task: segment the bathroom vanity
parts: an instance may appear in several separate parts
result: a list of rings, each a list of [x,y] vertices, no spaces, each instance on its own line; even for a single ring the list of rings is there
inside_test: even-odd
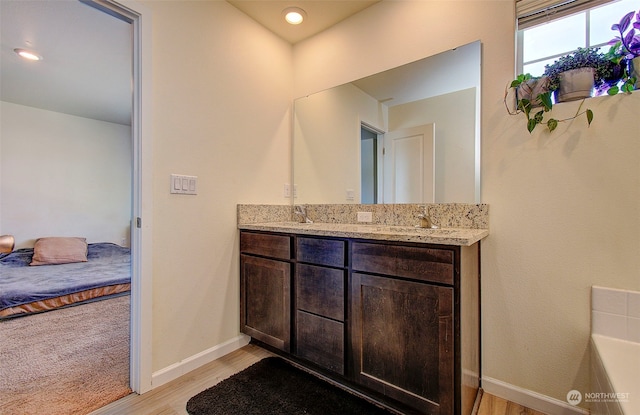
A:
[[[240,225],[241,331],[280,354],[343,385],[402,413],[458,415],[471,413],[479,390],[480,364],[480,287],[480,241],[489,231],[481,229],[417,229],[412,227],[336,224],[302,224],[283,222]]]

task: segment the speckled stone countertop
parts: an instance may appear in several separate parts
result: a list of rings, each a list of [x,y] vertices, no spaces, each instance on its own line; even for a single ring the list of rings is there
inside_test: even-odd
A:
[[[238,204],[237,209],[237,221],[239,229],[292,233],[310,235],[426,243],[466,246],[472,245],[489,235],[489,206],[485,204],[469,204],[452,203],[448,204],[396,204],[374,205],[352,204],[319,204],[303,205],[308,216],[314,223],[299,223],[294,211],[294,205],[254,205]],[[414,227],[419,223],[418,215],[423,213],[426,208],[433,224],[440,229],[427,229]],[[358,212],[371,212],[371,223],[357,222]]]
[[[307,235],[326,236],[391,241],[399,241],[462,246],[470,246],[489,235],[488,229],[454,228],[430,229],[411,226],[396,226],[368,224],[322,223],[272,222],[264,223],[238,224],[239,229],[291,233]]]

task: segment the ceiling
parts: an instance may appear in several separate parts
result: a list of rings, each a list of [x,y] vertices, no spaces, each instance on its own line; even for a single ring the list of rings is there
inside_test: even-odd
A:
[[[78,1],[48,0],[44,1],[0,0],[0,100],[27,106],[130,126],[132,107],[131,83],[132,75],[132,30],[129,24]],[[293,44],[320,32],[376,3],[381,0],[295,0],[287,1],[265,0],[228,0],[228,2],[288,42]],[[307,17],[301,25],[293,26],[285,23],[282,14],[284,8],[296,6],[305,10]],[[43,56],[43,60],[36,62],[25,61],[14,53],[15,48],[31,49]]]
[[[378,2],[382,0],[296,0],[286,1],[264,0],[226,0],[231,4],[280,37],[293,44],[312,36],[328,28]],[[290,25],[283,20],[283,11],[289,7],[296,7],[306,11],[307,17],[301,25]]]
[[[0,100],[9,102],[94,119],[126,125],[130,124],[132,103],[131,92],[132,33],[130,25],[124,22],[77,1],[28,1],[0,0],[0,64]],[[31,49],[43,56],[43,60],[36,62],[24,60],[13,52],[14,48]]]

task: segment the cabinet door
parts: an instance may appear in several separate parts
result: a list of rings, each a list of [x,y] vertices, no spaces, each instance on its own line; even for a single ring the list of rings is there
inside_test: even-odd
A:
[[[241,331],[260,341],[285,351],[290,351],[290,337],[291,315],[290,306],[291,288],[291,267],[290,263],[245,255],[241,255]]]
[[[352,315],[351,340],[354,381],[428,414],[450,415],[454,413],[454,357],[453,288],[356,273],[352,273],[351,285],[351,309]]]

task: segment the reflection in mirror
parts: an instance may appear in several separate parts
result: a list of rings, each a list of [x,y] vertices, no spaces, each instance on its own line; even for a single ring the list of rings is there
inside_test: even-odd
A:
[[[480,142],[479,119],[481,42],[475,42],[403,66],[297,99],[294,106],[293,173],[295,204],[388,203],[480,203],[479,154]]]

